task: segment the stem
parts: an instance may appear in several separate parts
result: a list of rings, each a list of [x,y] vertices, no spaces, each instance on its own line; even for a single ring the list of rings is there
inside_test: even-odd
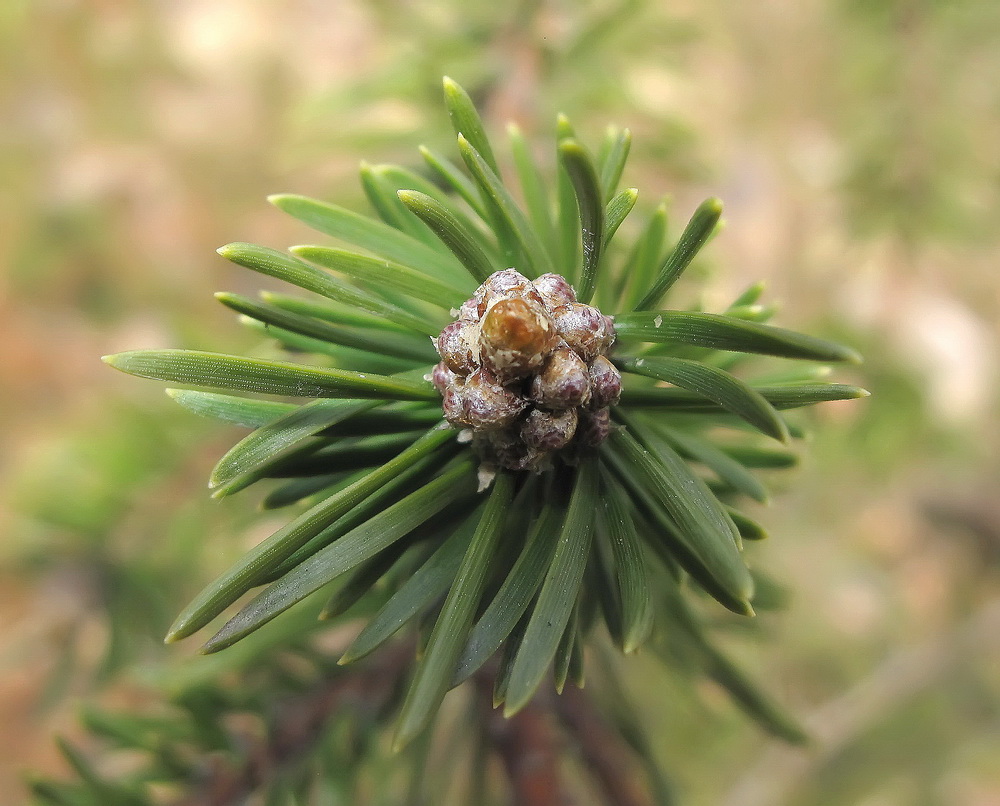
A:
[[[264,738],[250,744],[241,759],[213,758],[207,763],[202,776],[194,782],[187,794],[175,802],[173,806],[237,806],[246,802],[249,797],[276,777],[284,767],[297,764],[322,740],[327,723],[334,714],[346,708],[370,711],[378,711],[391,696],[413,655],[412,643],[404,643],[380,654],[379,662],[360,666],[357,673],[341,673],[324,682],[308,693],[292,700],[282,707]]]
[[[560,696],[540,693],[513,717],[504,719],[501,709],[492,709],[495,663],[473,677],[486,744],[500,759],[509,784],[511,803],[517,806],[577,806],[560,772],[567,735],[579,749],[584,768],[590,772],[607,806],[651,806],[652,801],[637,782],[632,757],[615,729],[600,715],[587,695],[571,686]],[[172,806],[239,806],[310,754],[323,737],[332,716],[347,710],[380,712],[390,700],[413,657],[413,644],[405,641],[378,654],[376,662],[359,665],[316,686],[313,690],[285,703],[263,738],[247,741],[241,757],[214,756],[209,759],[184,796],[173,802]]]
[[[590,698],[582,691],[572,686],[567,686],[562,695],[555,698],[554,708],[569,734],[575,739],[581,753],[584,768],[589,771],[604,794],[604,802],[613,806],[651,806],[652,801],[637,783],[630,755],[618,733],[598,712]]]
[[[477,674],[475,679],[484,728],[489,744],[502,761],[511,789],[511,803],[521,806],[573,806],[574,802],[563,785],[559,770],[560,742],[549,712],[540,702],[541,697],[537,697],[511,718],[504,718],[502,710],[491,707],[495,668],[486,673]]]
[[[722,802],[734,806],[772,806],[792,802],[797,792],[833,759],[850,749],[873,726],[881,723],[904,703],[934,687],[944,688],[944,680],[959,672],[966,673],[973,663],[989,664],[1000,649],[1000,596],[987,602],[964,621],[915,646],[898,649],[891,653],[864,678],[849,689],[813,711],[805,720],[806,731],[814,740],[813,752],[806,754],[799,748],[772,746],[763,753],[755,766],[737,781]]]

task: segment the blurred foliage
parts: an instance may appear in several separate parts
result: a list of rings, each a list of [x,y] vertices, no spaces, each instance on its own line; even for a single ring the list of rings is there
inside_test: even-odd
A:
[[[249,282],[209,250],[238,236],[278,246],[301,237],[296,226],[259,203],[267,192],[288,190],[357,203],[355,172],[360,153],[396,162],[415,137],[437,146],[447,129],[435,112],[440,74],[452,74],[477,93],[494,122],[514,117],[527,131],[543,133],[558,106],[589,132],[614,118],[635,133],[632,172],[649,191],[641,206],[670,190],[683,210],[709,194],[727,200],[728,228],[712,247],[719,264],[734,267],[707,292],[723,300],[752,278],[767,276],[787,322],[848,340],[869,358],[854,380],[875,393],[859,412],[831,406],[792,491],[758,518],[777,536],[764,559],[793,590],[789,610],[760,620],[768,650],[750,633],[729,636],[731,653],[808,718],[846,692],[862,693],[878,671],[913,647],[945,647],[996,598],[1000,520],[994,493],[998,479],[997,182],[995,143],[1000,141],[1000,10],[992,0],[811,0],[802,3],[632,2],[434,3],[96,3],[13,0],[0,8],[0,176],[2,180],[0,414],[6,425],[0,459],[4,641],[0,653],[1,787],[11,792],[24,767],[66,773],[51,743],[52,732],[74,734],[80,695],[126,710],[148,706],[181,664],[156,641],[172,612],[260,535],[249,512],[198,498],[204,476],[227,442],[214,426],[179,411],[159,393],[108,373],[96,356],[139,344],[245,348],[209,296],[219,286],[249,291]],[[996,630],[958,652],[920,687],[873,704],[836,743],[821,734],[812,750],[777,756],[710,687],[694,699],[685,684],[641,668],[627,674],[655,748],[690,803],[991,803],[998,781]],[[108,615],[119,620],[120,649],[111,649]],[[784,789],[763,801],[759,781]]]

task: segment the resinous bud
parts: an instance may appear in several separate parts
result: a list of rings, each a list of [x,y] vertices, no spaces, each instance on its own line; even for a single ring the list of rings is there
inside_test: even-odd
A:
[[[551,319],[543,307],[525,299],[516,297],[499,300],[490,307],[482,321],[479,343],[481,362],[488,367],[504,382],[529,375],[541,368],[557,339]]]
[[[438,353],[449,369],[458,374],[464,376],[473,372],[477,366],[473,349],[475,343],[473,333],[475,326],[468,322],[458,320],[447,325],[436,339],[435,344]]]
[[[531,281],[515,269],[510,268],[495,273],[489,277],[481,287],[482,296],[487,305],[496,299],[502,299],[517,298],[524,299],[539,305],[543,305],[542,298]]]
[[[579,420],[577,431],[582,444],[593,447],[601,444],[609,435],[611,427],[609,408],[594,410],[581,410],[579,414]]]
[[[487,370],[481,368],[471,374],[463,385],[455,390],[461,399],[461,408],[449,415],[449,411],[444,412],[451,423],[479,430],[497,430],[509,425],[527,408],[528,402],[524,398],[500,384]]]
[[[447,390],[456,384],[457,376],[443,361],[437,364],[433,369],[431,375],[431,381],[435,388],[444,395]]]
[[[516,298],[524,299],[542,307],[545,303],[532,282],[514,268],[509,268],[491,275],[460,308],[459,319],[479,322],[492,304],[498,300]]]
[[[562,409],[586,405],[590,402],[591,392],[590,371],[582,359],[572,350],[566,346],[553,351],[541,372],[534,377],[530,391],[532,399],[548,409]]]
[[[549,453],[560,450],[568,445],[575,435],[578,419],[577,410],[572,408],[559,411],[551,411],[535,408],[528,415],[521,429],[522,439],[528,446],[542,452]]]
[[[567,280],[558,274],[546,273],[534,280],[533,284],[547,306],[551,309],[577,302],[577,298],[574,290]]]
[[[599,445],[611,428],[608,407],[618,401],[621,390],[621,376],[605,355],[615,340],[614,322],[594,307],[577,302],[575,291],[563,277],[548,273],[532,281],[512,268],[492,274],[455,313],[457,318],[433,340],[441,359],[428,378],[441,393],[444,415],[453,427],[464,429],[474,451],[482,458],[481,477],[489,479],[497,469],[544,471],[558,457],[569,463],[579,461],[580,450]]]
[[[609,320],[595,307],[578,303],[572,303],[553,310],[553,317],[557,331],[570,347],[586,362],[592,361],[596,356],[607,352],[614,340],[614,329]]]
[[[593,409],[605,408],[618,403],[620,398],[622,386],[620,373],[610,360],[600,354],[591,363],[589,369],[589,377],[591,394],[590,405]]]
[[[498,431],[485,432],[474,442],[487,462],[512,470],[524,470],[537,469],[540,463],[545,461],[546,455],[537,449],[528,445],[521,436],[520,428],[515,427]]]

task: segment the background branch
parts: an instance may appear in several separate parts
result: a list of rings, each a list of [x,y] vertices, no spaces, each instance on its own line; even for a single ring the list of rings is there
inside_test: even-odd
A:
[[[559,770],[562,743],[552,722],[550,709],[543,703],[551,697],[539,695],[513,717],[504,719],[501,708],[494,709],[491,703],[495,670],[476,677],[477,696],[479,700],[489,743],[501,760],[509,782],[512,797],[511,802],[517,806],[572,806],[575,802],[565,789]]]
[[[594,778],[604,794],[606,803],[616,806],[648,806],[652,803],[648,795],[638,786],[630,754],[617,731],[603,718],[585,692],[573,686],[567,686],[562,695],[554,698],[556,712],[578,746],[584,762],[584,767]]]
[[[194,782],[190,790],[175,806],[237,806],[244,803],[248,797],[274,779],[283,768],[301,761],[322,739],[329,719],[343,709],[377,711],[386,703],[403,677],[412,658],[413,643],[407,642],[380,652],[375,663],[361,664],[324,681],[307,694],[286,701],[279,709],[264,738],[250,744],[243,757],[229,761],[227,757],[213,757],[206,766],[203,776]]]
[[[917,646],[894,652],[865,679],[845,693],[817,709],[803,721],[809,734],[814,740],[813,751],[773,745],[760,760],[730,791],[724,802],[726,806],[776,806],[784,802],[826,762],[859,735],[908,699],[941,681],[958,668],[965,666],[972,657],[996,651],[1000,646],[1000,600],[994,599],[956,628]]]

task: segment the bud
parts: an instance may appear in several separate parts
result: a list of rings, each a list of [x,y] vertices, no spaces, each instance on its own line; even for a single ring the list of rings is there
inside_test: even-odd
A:
[[[435,388],[444,395],[447,389],[448,389],[457,383],[457,375],[442,361],[433,368],[430,379]]]
[[[546,458],[546,454],[528,445],[522,437],[519,429],[512,428],[483,433],[475,443],[481,455],[486,461],[511,470],[536,470]]]
[[[535,408],[529,414],[521,428],[521,437],[528,447],[546,453],[550,453],[566,447],[572,439],[576,431],[578,419],[577,410],[573,408],[553,412]]]
[[[592,408],[597,409],[617,404],[620,398],[621,390],[621,375],[615,366],[604,355],[599,355],[591,363],[589,369],[590,388],[592,393],[590,404]]]
[[[477,292],[478,297],[482,291],[482,298],[488,307],[494,300],[519,298],[532,302],[540,306],[544,306],[543,299],[532,283],[513,267],[505,270],[497,272],[490,276]]]
[[[454,376],[452,381],[442,393],[442,407],[444,416],[451,424],[459,427],[467,423],[466,402],[464,391],[464,379]]]
[[[486,308],[486,302],[478,296],[478,290],[477,294],[463,303],[458,312],[458,321],[478,323]]]
[[[577,432],[580,443],[586,446],[594,447],[601,444],[608,436],[611,428],[610,419],[610,412],[608,408],[594,410],[580,410]]]
[[[500,299],[490,307],[483,319],[480,334],[480,356],[482,363],[490,368],[501,379],[506,381],[527,376],[540,368],[557,339],[550,317],[543,307],[521,298]]]
[[[468,375],[476,369],[477,365],[473,350],[475,325],[470,323],[459,320],[451,323],[444,328],[435,341],[436,350],[449,369],[460,375]]]
[[[545,304],[550,310],[576,302],[577,298],[574,290],[567,280],[557,274],[547,273],[533,281],[533,285],[543,299]]]
[[[492,274],[460,308],[456,320],[444,328],[434,342],[441,359],[429,378],[442,395],[443,414],[452,425],[466,430],[486,472],[498,469],[542,471],[559,451],[566,462],[576,462],[577,448],[598,445],[611,428],[607,406],[618,402],[621,386],[620,375],[604,354],[614,342],[614,322],[594,307],[578,303],[572,286],[557,274],[546,274],[532,282],[512,268]]]
[[[581,358],[588,363],[598,355],[607,352],[614,340],[614,330],[608,317],[604,316],[597,308],[579,303],[572,303],[553,310],[553,317],[558,333]]]
[[[549,409],[564,409],[584,405],[590,401],[591,392],[588,367],[578,355],[567,347],[562,347],[553,351],[543,369],[533,380],[530,391],[532,399]]]
[[[456,412],[456,416],[445,416],[454,425],[466,426],[478,430],[497,430],[509,424],[521,414],[529,403],[519,395],[503,387],[482,367],[470,375],[462,386],[453,390],[461,397],[461,408]]]

